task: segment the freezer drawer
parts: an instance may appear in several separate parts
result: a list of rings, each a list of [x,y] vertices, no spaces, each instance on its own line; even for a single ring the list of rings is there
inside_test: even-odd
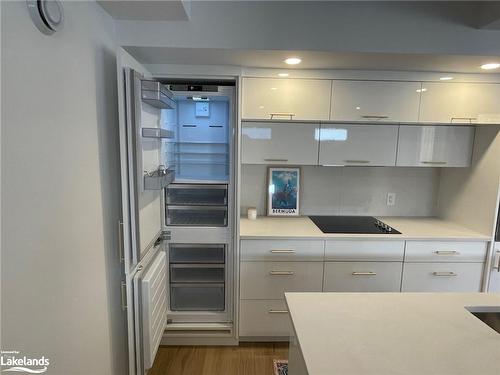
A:
[[[174,226],[197,226],[218,227],[227,226],[227,216],[228,214],[226,206],[215,206],[211,207],[203,206],[166,206],[166,213],[167,225]]]
[[[171,311],[225,311],[225,291],[224,284],[208,284],[204,285],[190,284],[171,284],[171,289],[170,307]]]
[[[220,264],[172,264],[170,267],[170,283],[224,283],[225,279],[225,272],[224,265]]]
[[[174,244],[172,242],[169,246],[169,264],[196,263],[225,264],[225,244]]]
[[[223,184],[216,185],[200,184],[170,184],[166,190],[166,201],[168,205],[211,206],[226,206],[228,197],[227,190],[228,192],[227,185]]]

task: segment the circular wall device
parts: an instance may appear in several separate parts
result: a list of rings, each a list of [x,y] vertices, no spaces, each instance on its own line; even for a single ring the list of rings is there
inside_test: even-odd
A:
[[[27,0],[27,4],[30,15],[36,27],[44,34],[49,35],[61,29],[63,25],[64,15],[62,5],[59,0]]]

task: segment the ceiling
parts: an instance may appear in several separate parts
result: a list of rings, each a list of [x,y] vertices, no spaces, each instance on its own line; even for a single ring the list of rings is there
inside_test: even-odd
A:
[[[98,0],[98,2],[107,13],[111,15],[114,19],[121,20],[159,21],[188,21],[190,17],[191,4],[190,0],[163,0],[165,1],[155,0],[151,1],[147,0]]]
[[[318,51],[286,51],[214,49],[186,48],[154,47],[128,47],[124,48],[143,64],[213,65],[230,65],[256,68],[311,69],[352,69],[375,70],[426,71],[464,73],[485,73],[479,66],[487,62],[500,61],[500,57],[453,55],[407,54],[377,53],[345,53]],[[296,67],[290,67],[283,62],[285,57],[296,56],[302,58],[302,63]]]

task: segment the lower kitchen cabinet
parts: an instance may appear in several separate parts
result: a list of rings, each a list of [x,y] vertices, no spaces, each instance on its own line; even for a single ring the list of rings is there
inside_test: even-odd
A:
[[[323,280],[323,262],[242,262],[240,268],[240,299],[284,299],[284,292],[321,292]]]
[[[240,336],[257,337],[282,337],[288,339],[291,333],[291,322],[284,299],[280,300],[240,300],[240,309],[239,332]]]
[[[401,292],[479,292],[481,289],[481,285],[484,263],[405,263],[403,271],[402,288]]]
[[[324,281],[323,292],[400,292],[402,269],[403,262],[326,262],[324,270]]]

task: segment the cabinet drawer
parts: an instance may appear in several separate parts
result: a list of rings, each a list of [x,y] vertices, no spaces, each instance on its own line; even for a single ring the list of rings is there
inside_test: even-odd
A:
[[[284,300],[240,300],[240,313],[239,332],[240,336],[287,337],[291,335],[291,323],[286,304]]]
[[[325,292],[400,292],[402,269],[402,262],[325,262],[324,281],[324,286],[323,288]]]
[[[283,299],[285,292],[322,292],[323,268],[323,262],[242,262],[240,268],[240,299]]]
[[[405,263],[403,270],[402,292],[479,292],[481,287],[481,283],[483,268],[483,263]]]
[[[406,243],[405,260],[407,262],[484,262],[486,253],[486,242],[473,242],[433,241],[429,242],[421,241],[409,241]]]
[[[303,260],[312,261],[323,261],[324,255],[324,241],[309,241],[305,240],[301,241],[285,240],[241,240],[241,260],[246,261],[248,260],[253,261],[259,260],[263,261],[267,260],[278,261],[299,261]]]
[[[372,241],[359,240],[327,240],[325,247],[325,260],[350,261],[403,261],[404,251],[404,241],[380,241],[376,240]]]

